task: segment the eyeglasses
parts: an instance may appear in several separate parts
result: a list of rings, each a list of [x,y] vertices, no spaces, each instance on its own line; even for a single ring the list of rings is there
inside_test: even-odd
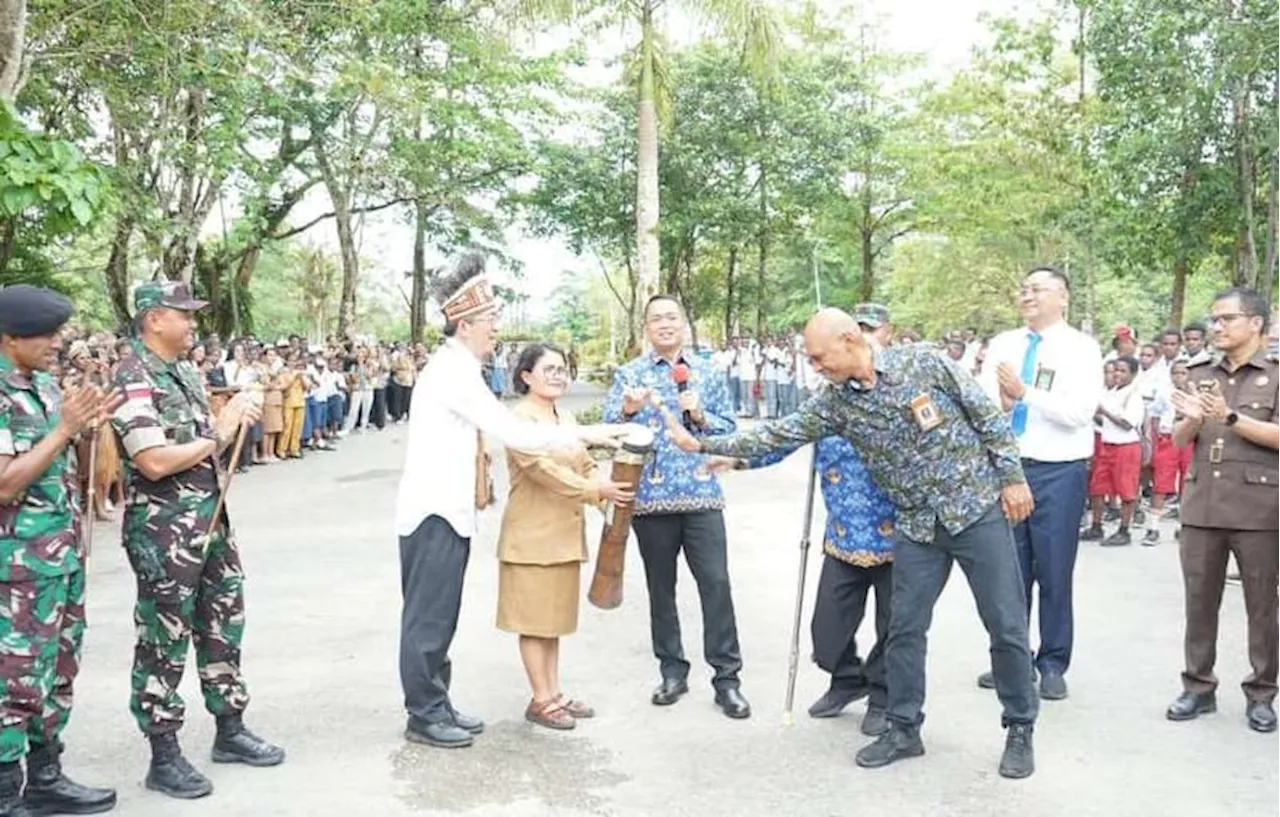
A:
[[[543,367],[538,370],[541,375],[547,378],[563,378],[568,376],[569,372],[568,368],[563,366],[553,366],[549,367]]]
[[[1225,314],[1211,316],[1209,322],[1211,326],[1222,325],[1224,326],[1240,318],[1247,318],[1253,316],[1247,313],[1223,313]]]
[[[1055,291],[1054,287],[1044,286],[1031,286],[1027,287],[1021,287],[1017,290],[1020,297],[1031,296],[1039,297],[1041,295]]]

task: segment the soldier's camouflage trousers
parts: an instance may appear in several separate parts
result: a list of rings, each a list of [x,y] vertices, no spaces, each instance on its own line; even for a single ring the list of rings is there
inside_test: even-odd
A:
[[[194,640],[196,659],[205,706],[214,716],[242,712],[250,698],[240,674],[240,646],[244,628],[243,573],[234,537],[224,536],[225,526],[213,536],[206,555],[202,558],[199,539],[192,543],[187,536],[158,542],[159,537],[138,535],[125,518],[125,548],[137,579],[138,595],[134,613],[137,635],[131,681],[131,710],[142,731],[149,735],[175,731],[182,726],[186,707],[178,692],[190,643]]]
[[[27,752],[28,746],[53,745],[67,723],[71,712],[74,681],[78,672],[85,621],[84,607],[85,575],[82,570],[71,574],[14,582],[0,582],[0,680],[4,696],[0,703],[0,764],[20,760]]]

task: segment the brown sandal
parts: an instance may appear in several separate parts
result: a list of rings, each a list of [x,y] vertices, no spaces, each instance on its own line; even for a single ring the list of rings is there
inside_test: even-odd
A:
[[[525,719],[530,722],[548,728],[558,730],[570,730],[576,727],[576,722],[567,709],[559,700],[540,702],[532,699],[525,713]]]
[[[561,703],[564,709],[575,719],[587,719],[595,717],[595,713],[594,709],[582,702],[570,699],[566,700],[563,694],[558,694],[555,700]]]

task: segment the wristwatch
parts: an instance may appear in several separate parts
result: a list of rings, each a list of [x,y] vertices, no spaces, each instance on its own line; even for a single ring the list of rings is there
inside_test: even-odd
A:
[[[1224,421],[1226,426],[1232,426],[1236,424],[1239,418],[1238,412],[1231,410],[1226,416]]]

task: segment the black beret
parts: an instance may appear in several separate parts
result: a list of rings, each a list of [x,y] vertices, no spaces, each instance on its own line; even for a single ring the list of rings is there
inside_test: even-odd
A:
[[[74,311],[74,306],[70,300],[61,294],[51,290],[24,284],[16,284],[0,289],[0,335],[9,335],[19,337],[32,337],[54,333],[66,323]]]

